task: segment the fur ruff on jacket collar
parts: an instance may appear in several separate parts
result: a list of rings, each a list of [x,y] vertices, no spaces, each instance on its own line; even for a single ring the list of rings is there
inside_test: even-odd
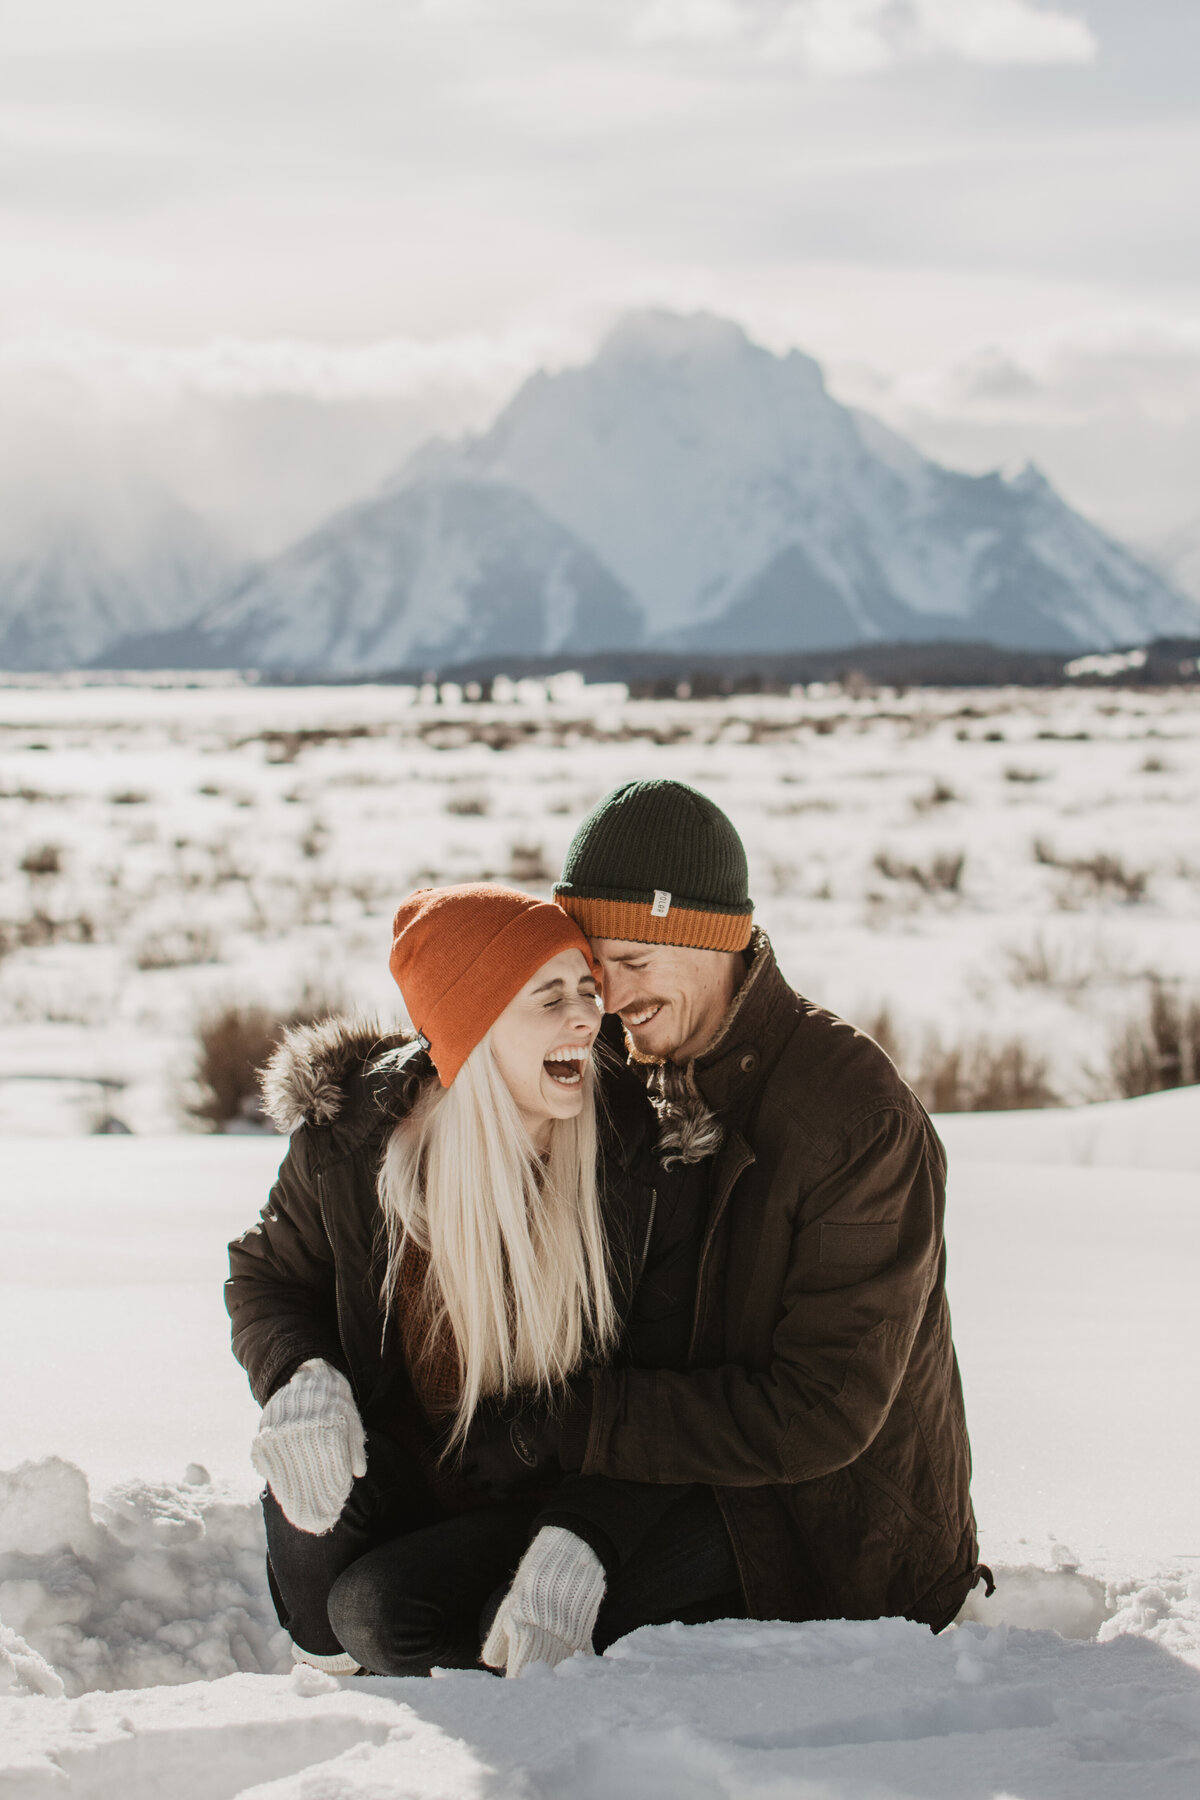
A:
[[[390,1058],[413,1043],[410,1033],[383,1033],[376,1023],[361,1018],[332,1017],[315,1024],[290,1028],[260,1075],[263,1111],[279,1132],[289,1136],[303,1123],[322,1126],[334,1123],[344,1111],[351,1078],[376,1071],[384,1072]]]
[[[656,1151],[664,1166],[696,1163],[716,1153],[724,1141],[725,1129],[702,1096],[694,1078],[695,1059],[684,1066],[669,1061],[634,1064],[645,1074],[648,1096],[660,1123]],[[748,973],[734,996],[714,1036],[704,1052],[705,1058],[718,1051],[733,1029],[739,1012],[772,958],[759,953],[768,940],[757,926],[747,947],[751,960]]]

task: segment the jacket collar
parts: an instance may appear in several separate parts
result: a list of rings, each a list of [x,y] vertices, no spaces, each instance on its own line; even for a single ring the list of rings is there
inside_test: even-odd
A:
[[[657,1153],[665,1162],[694,1162],[713,1154],[729,1136],[729,1129],[761,1088],[763,1072],[772,1067],[795,1025],[796,997],[780,973],[767,935],[756,927],[749,945],[750,967],[714,1037],[702,1055],[683,1066],[672,1062],[630,1065],[647,1090],[659,1122]]]
[[[707,1106],[717,1115],[737,1113],[761,1086],[763,1072],[773,1065],[792,1031],[795,1019],[795,997],[780,971],[766,933],[756,927],[750,943],[751,966],[715,1036],[705,1051],[688,1065],[687,1076]]]

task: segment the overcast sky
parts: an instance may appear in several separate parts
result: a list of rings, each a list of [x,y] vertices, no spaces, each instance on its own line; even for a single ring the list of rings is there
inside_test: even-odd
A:
[[[241,431],[234,461],[269,511],[260,463],[286,446],[268,537],[318,505],[326,478],[335,500],[394,463],[426,424],[480,422],[530,366],[581,356],[623,307],[650,302],[735,315],[766,343],[802,346],[825,362],[835,391],[876,408],[947,460],[976,468],[1033,454],[1076,503],[1122,532],[1151,536],[1200,512],[1199,0],[402,0],[0,0],[0,391],[21,407],[79,414],[80,431],[111,409],[153,421],[164,466],[206,499],[197,443]],[[21,460],[0,444],[0,477]]]

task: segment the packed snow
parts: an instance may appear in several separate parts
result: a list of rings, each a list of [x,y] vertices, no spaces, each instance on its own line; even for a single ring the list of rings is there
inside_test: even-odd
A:
[[[940,1638],[902,1621],[664,1627],[511,1684],[460,1671],[425,1681],[332,1678],[292,1667],[265,1588],[262,1531],[248,1449],[258,1413],[231,1355],[221,1294],[226,1240],[256,1216],[283,1150],[278,1138],[181,1132],[194,1011],[213,991],[283,1004],[318,973],[359,1005],[393,1008],[377,964],[393,901],[420,874],[513,873],[518,849],[550,871],[586,803],[618,779],[653,767],[699,781],[722,800],[747,834],[760,912],[796,981],[848,1012],[887,1004],[910,1035],[1016,1031],[1048,1055],[1064,1098],[1106,1093],[1108,1036],[1144,1002],[1147,972],[1195,978],[1199,865],[1196,702],[1172,695],[812,696],[668,706],[561,690],[470,709],[394,692],[292,693],[218,689],[0,691],[1,919],[91,909],[92,940],[17,943],[0,963],[0,1071],[55,1079],[0,1082],[0,1299],[6,1328],[0,1516],[0,1800],[409,1800],[692,1800],[1190,1800],[1200,1784],[1200,1485],[1194,1311],[1200,1264],[1200,1088],[1040,1111],[939,1116],[950,1155],[949,1286],[973,1440],[982,1549],[999,1583]],[[1037,834],[1082,853],[1106,848],[1148,876],[1138,897],[1122,899],[1029,854]],[[914,863],[959,846],[967,857],[960,892],[895,894],[873,860],[881,846]],[[167,923],[212,931],[214,961],[139,968],[139,947]],[[101,1105],[137,1128],[137,1136],[86,1136]],[[58,874],[21,872],[30,849],[60,845]],[[202,873],[219,841],[241,875],[222,882]],[[503,754],[471,734],[480,723],[513,731]],[[929,802],[938,780],[958,797]]]
[[[939,1640],[903,1622],[793,1626],[740,1623],[641,1632],[604,1656],[510,1685],[459,1672],[428,1683],[294,1675],[266,1593],[261,1526],[246,1452],[257,1413],[229,1353],[220,1290],[226,1239],[256,1214],[281,1153],[278,1141],[254,1136],[0,1140],[0,1219],[7,1345],[6,1472],[0,1476],[0,1797],[83,1794],[131,1800],[166,1789],[189,1800],[362,1800],[398,1796],[817,1796],[1192,1795],[1200,1768],[1200,1446],[1189,1423],[1195,1409],[1194,1296],[1200,1268],[1199,1089],[1057,1114],[1058,1141],[1046,1138],[1047,1114],[941,1118],[950,1153],[950,1285],[974,1444],[982,1545],[999,1578],[994,1599],[972,1596],[960,1625]],[[1153,1172],[1114,1160],[1153,1138],[1160,1152]]]

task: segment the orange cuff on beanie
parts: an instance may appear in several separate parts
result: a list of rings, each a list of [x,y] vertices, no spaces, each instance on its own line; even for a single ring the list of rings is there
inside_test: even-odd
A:
[[[475,883],[417,890],[402,903],[395,916],[389,969],[401,992],[414,1027],[427,1042],[443,1088],[450,1086],[465,1060],[525,984],[547,962],[565,950],[579,950],[593,971],[595,967],[587,937],[559,906],[498,885]]]

